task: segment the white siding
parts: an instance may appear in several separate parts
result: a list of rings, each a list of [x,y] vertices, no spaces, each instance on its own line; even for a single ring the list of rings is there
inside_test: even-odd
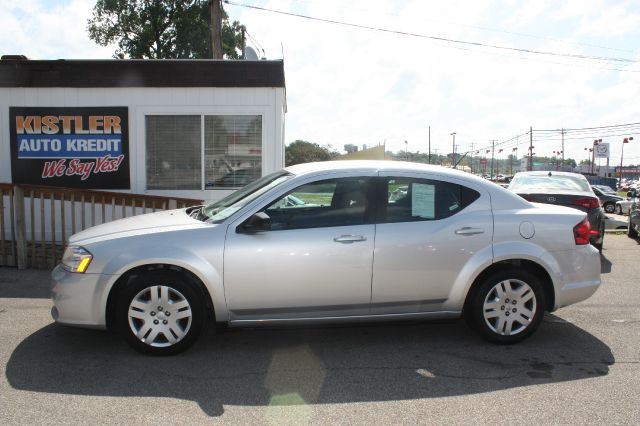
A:
[[[0,88],[0,182],[11,182],[10,138],[9,125],[9,106],[43,107],[124,106],[129,107],[129,129],[131,192],[205,199],[206,200],[218,200],[232,191],[226,190],[178,191],[146,191],[145,170],[145,127],[144,118],[146,114],[249,114],[262,116],[263,142],[262,157],[263,175],[284,167],[284,123],[285,95],[284,88]]]

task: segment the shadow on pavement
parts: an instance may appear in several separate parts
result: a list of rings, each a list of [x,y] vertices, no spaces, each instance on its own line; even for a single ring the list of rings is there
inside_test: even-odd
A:
[[[600,257],[601,263],[601,274],[606,274],[611,273],[612,267],[612,262],[603,254],[602,253]]]
[[[514,346],[496,346],[483,341],[461,321],[401,324],[357,327],[231,330],[222,334],[215,334],[212,328],[208,329],[196,345],[184,354],[166,358],[148,357],[134,353],[116,334],[48,325],[22,341],[12,354],[6,368],[6,375],[11,386],[19,390],[95,396],[143,396],[177,398],[195,401],[209,417],[222,415],[225,405],[250,406],[317,404],[404,400],[473,394],[540,384],[578,380],[607,374],[615,360],[608,346],[587,332],[553,315],[548,315],[539,330],[532,338]]]
[[[50,275],[51,271],[47,270],[28,269],[20,270],[14,267],[0,267],[0,298],[51,298],[50,281]]]

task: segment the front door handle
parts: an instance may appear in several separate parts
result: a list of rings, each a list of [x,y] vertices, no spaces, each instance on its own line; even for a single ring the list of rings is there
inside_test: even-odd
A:
[[[333,238],[334,242],[349,244],[355,242],[357,242],[366,241],[366,237],[361,235],[342,235],[338,237]]]
[[[484,233],[484,229],[480,228],[465,227],[455,230],[455,234],[460,235],[464,235],[464,236],[480,234]]]

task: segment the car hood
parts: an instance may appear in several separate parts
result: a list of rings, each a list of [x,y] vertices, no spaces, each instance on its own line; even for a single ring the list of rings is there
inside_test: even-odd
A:
[[[186,229],[208,226],[212,225],[204,223],[187,215],[184,209],[178,209],[135,216],[106,223],[92,227],[75,234],[69,238],[69,244],[83,244],[94,241],[127,237],[137,235]]]

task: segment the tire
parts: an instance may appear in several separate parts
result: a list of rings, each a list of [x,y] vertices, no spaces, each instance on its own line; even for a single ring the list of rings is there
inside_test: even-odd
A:
[[[185,276],[176,272],[166,271],[153,271],[139,276],[124,289],[117,305],[116,322],[118,330],[130,346],[136,350],[147,355],[175,355],[185,350],[193,344],[201,332],[205,321],[205,309],[201,292],[194,283]]]
[[[616,205],[617,213],[617,214],[621,215],[623,214],[621,205]]]
[[[638,237],[638,233],[634,227],[633,226],[631,220],[631,214],[629,214],[629,216],[627,228],[627,233],[628,237],[632,238],[636,238]]]
[[[615,204],[611,202],[606,202],[603,207],[605,212],[608,213],[614,213],[615,211]]]
[[[499,344],[511,344],[519,342],[527,338],[537,329],[541,322],[546,308],[544,290],[538,278],[526,270],[514,269],[509,269],[494,273],[481,283],[472,294],[469,306],[470,312],[470,317],[473,321],[476,330],[488,341]]]

